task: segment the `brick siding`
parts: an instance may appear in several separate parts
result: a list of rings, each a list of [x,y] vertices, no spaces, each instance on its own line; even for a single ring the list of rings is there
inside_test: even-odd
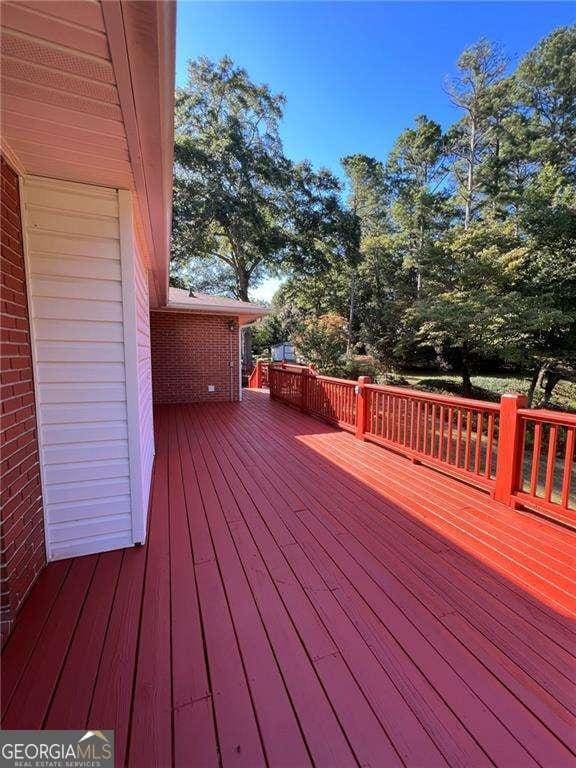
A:
[[[152,379],[154,404],[162,404],[238,400],[239,378],[239,341],[237,318],[224,316],[192,314],[181,312],[151,312]],[[214,385],[216,391],[208,392],[208,385]],[[232,357],[232,366],[228,365]]]
[[[1,315],[0,319],[1,349],[0,365],[1,407],[0,441],[1,447],[0,476],[1,493],[0,544],[0,618],[2,639],[7,636],[15,616],[25,597],[45,563],[44,529],[31,348],[18,182],[17,175],[2,157],[1,162]]]

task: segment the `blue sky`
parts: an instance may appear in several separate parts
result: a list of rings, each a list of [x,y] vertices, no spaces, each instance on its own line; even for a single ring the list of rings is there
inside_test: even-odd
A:
[[[458,117],[443,90],[443,81],[454,71],[456,59],[463,48],[484,36],[502,44],[513,66],[536,42],[557,26],[575,22],[574,3],[534,2],[199,2],[186,0],[178,3],[177,85],[185,85],[187,60],[202,55],[216,60],[227,53],[257,82],[267,82],[273,91],[285,93],[287,104],[281,132],[287,155],[296,160],[307,158],[316,166],[325,166],[340,175],[339,159],[356,151],[384,159],[398,134],[421,112],[447,126]]]

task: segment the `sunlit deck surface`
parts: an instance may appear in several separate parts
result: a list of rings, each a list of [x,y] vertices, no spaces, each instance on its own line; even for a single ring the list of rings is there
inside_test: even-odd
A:
[[[390,766],[480,766],[564,768],[575,764],[576,734],[574,592],[576,534],[553,524],[499,505],[477,490],[269,400],[267,393],[250,391],[241,404],[162,407],[156,411],[157,451],[147,547],[57,562],[43,572],[20,615],[3,658],[4,728],[115,729],[117,765],[150,766]]]

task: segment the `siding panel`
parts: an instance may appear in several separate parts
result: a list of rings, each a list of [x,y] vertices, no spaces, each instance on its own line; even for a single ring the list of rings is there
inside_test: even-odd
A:
[[[121,259],[118,191],[32,178],[26,181],[29,271],[31,275],[32,316],[36,346],[36,364],[42,461],[44,466],[44,491],[48,549],[51,560],[132,545],[132,506],[130,493]]]
[[[144,248],[141,241],[135,240],[135,288],[136,310],[137,362],[139,427],[140,431],[140,456],[142,471],[142,494],[144,509],[148,509],[155,449],[154,440],[152,394],[151,349],[148,278]]]

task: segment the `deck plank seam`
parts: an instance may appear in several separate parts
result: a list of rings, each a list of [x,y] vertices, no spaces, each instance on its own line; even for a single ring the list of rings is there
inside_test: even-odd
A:
[[[498,682],[500,682],[498,678],[489,670],[486,671],[489,671],[491,676],[495,678]],[[461,643],[460,644],[465,650],[466,652],[467,650],[466,646]],[[511,735],[515,738],[514,734],[512,732]],[[449,664],[450,664],[449,660],[445,659]],[[504,723],[501,724],[505,727],[506,727]],[[418,600],[418,596],[415,596],[417,600]],[[457,670],[453,670],[457,673],[458,675]],[[408,615],[405,617],[409,619]],[[532,713],[532,716],[534,716],[534,713]],[[358,564],[362,567],[360,563]],[[329,532],[332,533],[333,536],[333,532]],[[365,567],[364,570],[366,570]],[[397,607],[399,607],[398,604]],[[400,610],[402,610],[401,607]]]

